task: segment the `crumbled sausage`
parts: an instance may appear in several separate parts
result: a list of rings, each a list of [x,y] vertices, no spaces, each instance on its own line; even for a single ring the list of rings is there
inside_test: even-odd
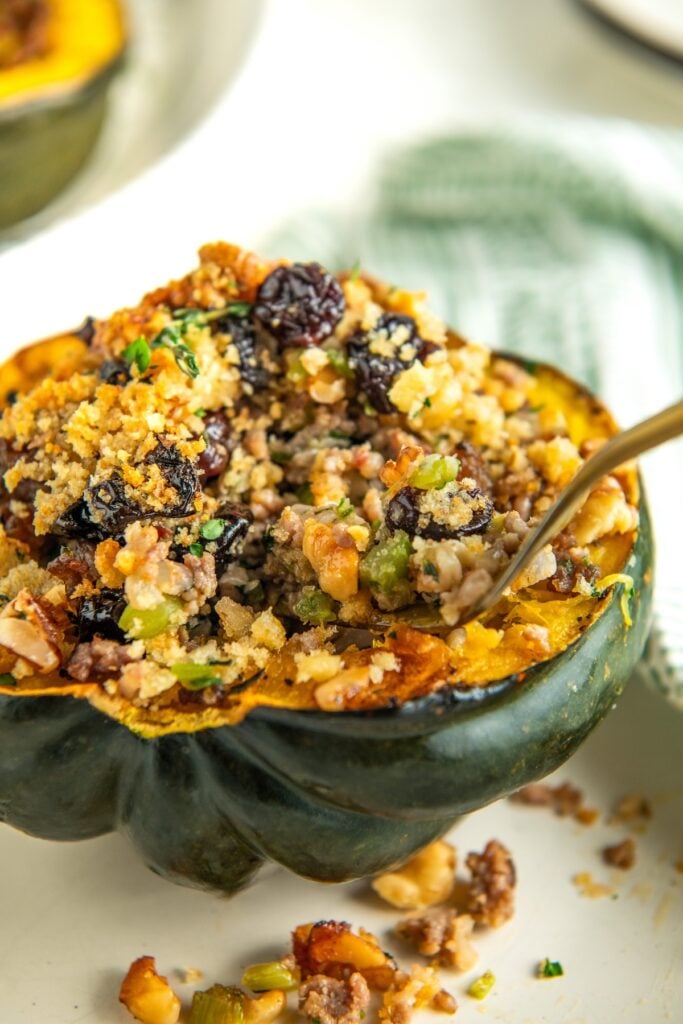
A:
[[[96,636],[90,642],[78,644],[67,666],[67,671],[70,676],[80,682],[84,682],[96,679],[104,679],[116,676],[123,666],[137,660],[135,649],[129,644],[120,644],[112,640]]]
[[[556,815],[563,817],[576,815],[583,802],[584,797],[582,791],[570,783],[566,782],[553,787],[545,783],[533,783],[524,787],[509,797],[512,802],[533,806],[542,806],[551,808]]]
[[[477,961],[478,955],[469,941],[474,925],[474,920],[470,914],[459,915],[454,907],[443,906],[429,910],[418,916],[413,916],[402,921],[397,925],[396,930],[398,935],[414,943],[419,953],[427,957],[436,958],[441,965],[463,971],[469,970]]]
[[[603,860],[610,865],[625,870],[632,868],[635,863],[635,843],[633,839],[629,837],[619,843],[604,847],[602,852]]]
[[[482,854],[472,852],[467,855],[466,863],[472,875],[468,896],[467,909],[477,923],[499,927],[512,917],[514,908],[514,891],[516,883],[516,870],[510,853],[506,847],[494,838],[488,842]]]
[[[367,983],[360,973],[354,972],[346,979],[335,979],[322,974],[314,975],[302,984],[299,991],[299,1008],[306,1017],[321,1024],[358,1024],[363,1018],[369,1004],[370,995]]]

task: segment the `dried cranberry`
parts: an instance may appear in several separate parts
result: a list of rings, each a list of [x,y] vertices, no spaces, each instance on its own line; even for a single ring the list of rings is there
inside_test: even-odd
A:
[[[490,500],[476,488],[454,494],[446,488],[441,490],[446,501],[451,497],[472,506],[469,521],[456,526],[447,522],[439,522],[429,512],[421,510],[426,493],[433,493],[411,486],[404,486],[392,497],[387,506],[385,520],[387,527],[392,531],[403,530],[411,536],[415,535],[434,540],[454,539],[462,536],[484,532],[493,516],[493,506]]]
[[[334,277],[324,270],[315,262],[278,267],[263,281],[258,291],[253,313],[256,321],[283,346],[306,347],[319,344],[333,332],[345,311],[345,299],[341,287]]]
[[[217,477],[227,468],[231,452],[235,446],[235,441],[232,436],[230,422],[224,413],[220,412],[208,414],[204,422],[204,437],[206,444],[206,448],[199,456],[197,462],[197,468],[200,480],[203,481]]]
[[[177,491],[177,500],[160,511],[146,508],[129,498],[124,480],[116,471],[108,478],[86,488],[84,495],[58,518],[53,527],[55,535],[83,539],[102,539],[108,535],[121,535],[127,526],[138,520],[154,518],[181,518],[191,513],[193,501],[199,486],[197,473],[190,461],[182,456],[174,446],[166,446],[160,443],[145,459],[145,463],[158,465],[165,482]]]
[[[80,539],[103,540],[107,535],[107,531],[101,526],[93,521],[90,510],[85,497],[81,497],[61,514],[53,524],[52,531],[58,537]]]
[[[78,622],[79,642],[89,641],[95,636],[113,640],[123,640],[125,635],[117,624],[126,606],[126,601],[122,591],[117,589],[102,589],[99,593],[84,600],[79,611]]]
[[[233,502],[226,502],[220,506],[216,513],[215,518],[223,520],[225,525],[222,533],[216,540],[211,542],[216,566],[216,573],[218,577],[224,571],[238,542],[245,538],[253,521],[253,517],[249,508],[245,505]]]
[[[197,473],[192,463],[187,459],[183,457],[175,446],[167,446],[159,443],[155,449],[147,455],[145,461],[149,464],[154,464],[158,466],[167,484],[175,489],[177,493],[177,498],[174,504],[165,508],[162,513],[162,517],[175,518],[181,518],[191,513],[193,501],[199,489],[199,483]],[[150,513],[150,515],[157,515],[160,513]]]
[[[104,383],[120,386],[124,386],[131,380],[130,371],[130,365],[121,359],[111,359],[103,362],[98,369],[98,375]]]
[[[245,318],[232,315],[226,315],[215,322],[216,329],[230,336],[231,343],[235,346],[239,355],[240,376],[243,382],[249,385],[256,391],[267,387],[270,379],[270,373],[260,364],[257,348],[255,327]]]
[[[348,340],[347,349],[350,366],[354,369],[359,388],[363,391],[368,401],[376,411],[387,414],[397,411],[388,394],[398,375],[414,363],[416,359],[424,359],[434,347],[432,343],[425,342],[418,334],[415,322],[411,317],[400,314],[383,314],[370,332],[359,331]],[[389,355],[371,351],[371,345],[386,338],[389,343],[399,329],[402,329],[400,345],[397,344],[395,354]],[[407,358],[401,358],[399,352],[405,344],[415,350],[412,354],[403,350]]]

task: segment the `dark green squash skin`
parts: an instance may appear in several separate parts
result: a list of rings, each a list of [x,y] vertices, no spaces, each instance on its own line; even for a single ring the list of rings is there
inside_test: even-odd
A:
[[[633,577],[632,628],[625,627],[616,589],[603,614],[566,651],[527,672],[524,678],[511,677],[487,688],[447,689],[399,708],[373,712],[336,714],[258,707],[239,725],[145,740],[76,697],[0,697],[0,819],[41,838],[79,840],[116,829],[126,833],[151,869],[175,882],[230,894],[247,884],[265,858],[307,877],[332,882],[370,874],[398,863],[444,831],[462,814],[480,807],[556,769],[574,752],[622,691],[642,651],[649,627],[652,586],[652,543],[650,518],[643,500],[639,532],[626,571]]]
[[[6,228],[38,212],[62,191],[83,166],[97,142],[106,115],[108,91],[113,78],[123,64],[123,52],[85,83],[56,94],[40,97],[23,104],[0,107],[0,228]]]

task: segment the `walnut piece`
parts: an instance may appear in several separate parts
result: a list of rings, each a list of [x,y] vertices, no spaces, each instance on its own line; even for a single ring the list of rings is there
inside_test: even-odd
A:
[[[437,840],[426,847],[398,869],[381,875],[373,880],[372,887],[383,900],[400,909],[416,910],[435,905],[448,899],[453,891],[456,856],[454,848],[443,840]]]

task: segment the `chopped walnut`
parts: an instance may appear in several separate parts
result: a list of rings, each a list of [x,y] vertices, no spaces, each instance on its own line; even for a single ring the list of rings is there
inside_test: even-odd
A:
[[[625,870],[632,868],[635,863],[635,843],[633,839],[629,837],[619,843],[604,847],[602,851],[603,860],[610,865]]]
[[[516,883],[516,870],[511,856],[505,845],[494,839],[488,842],[482,854],[472,852],[467,855],[466,863],[473,876],[469,888],[467,909],[477,923],[495,927],[499,927],[512,917],[514,908],[514,890]]]
[[[299,1008],[306,1017],[321,1024],[358,1024],[363,1019],[369,1004],[370,994],[367,982],[360,973],[354,972],[346,979],[331,978],[323,974],[313,975],[302,984],[299,991]]]
[[[122,983],[119,998],[133,1016],[143,1024],[177,1024],[181,1006],[180,1001],[170,986],[166,978],[157,974],[155,959],[149,956],[143,956],[132,963]]]
[[[445,901],[453,892],[456,861],[455,850],[450,844],[442,840],[437,840],[426,847],[398,869],[378,876],[372,883],[373,888],[381,898],[399,909],[412,910],[422,909]]]
[[[470,970],[478,960],[478,955],[469,940],[475,923],[470,914],[459,915],[453,907],[436,907],[419,916],[413,916],[402,921],[395,927],[398,935],[414,943],[419,953],[427,957],[435,957],[441,965],[463,971]]]

